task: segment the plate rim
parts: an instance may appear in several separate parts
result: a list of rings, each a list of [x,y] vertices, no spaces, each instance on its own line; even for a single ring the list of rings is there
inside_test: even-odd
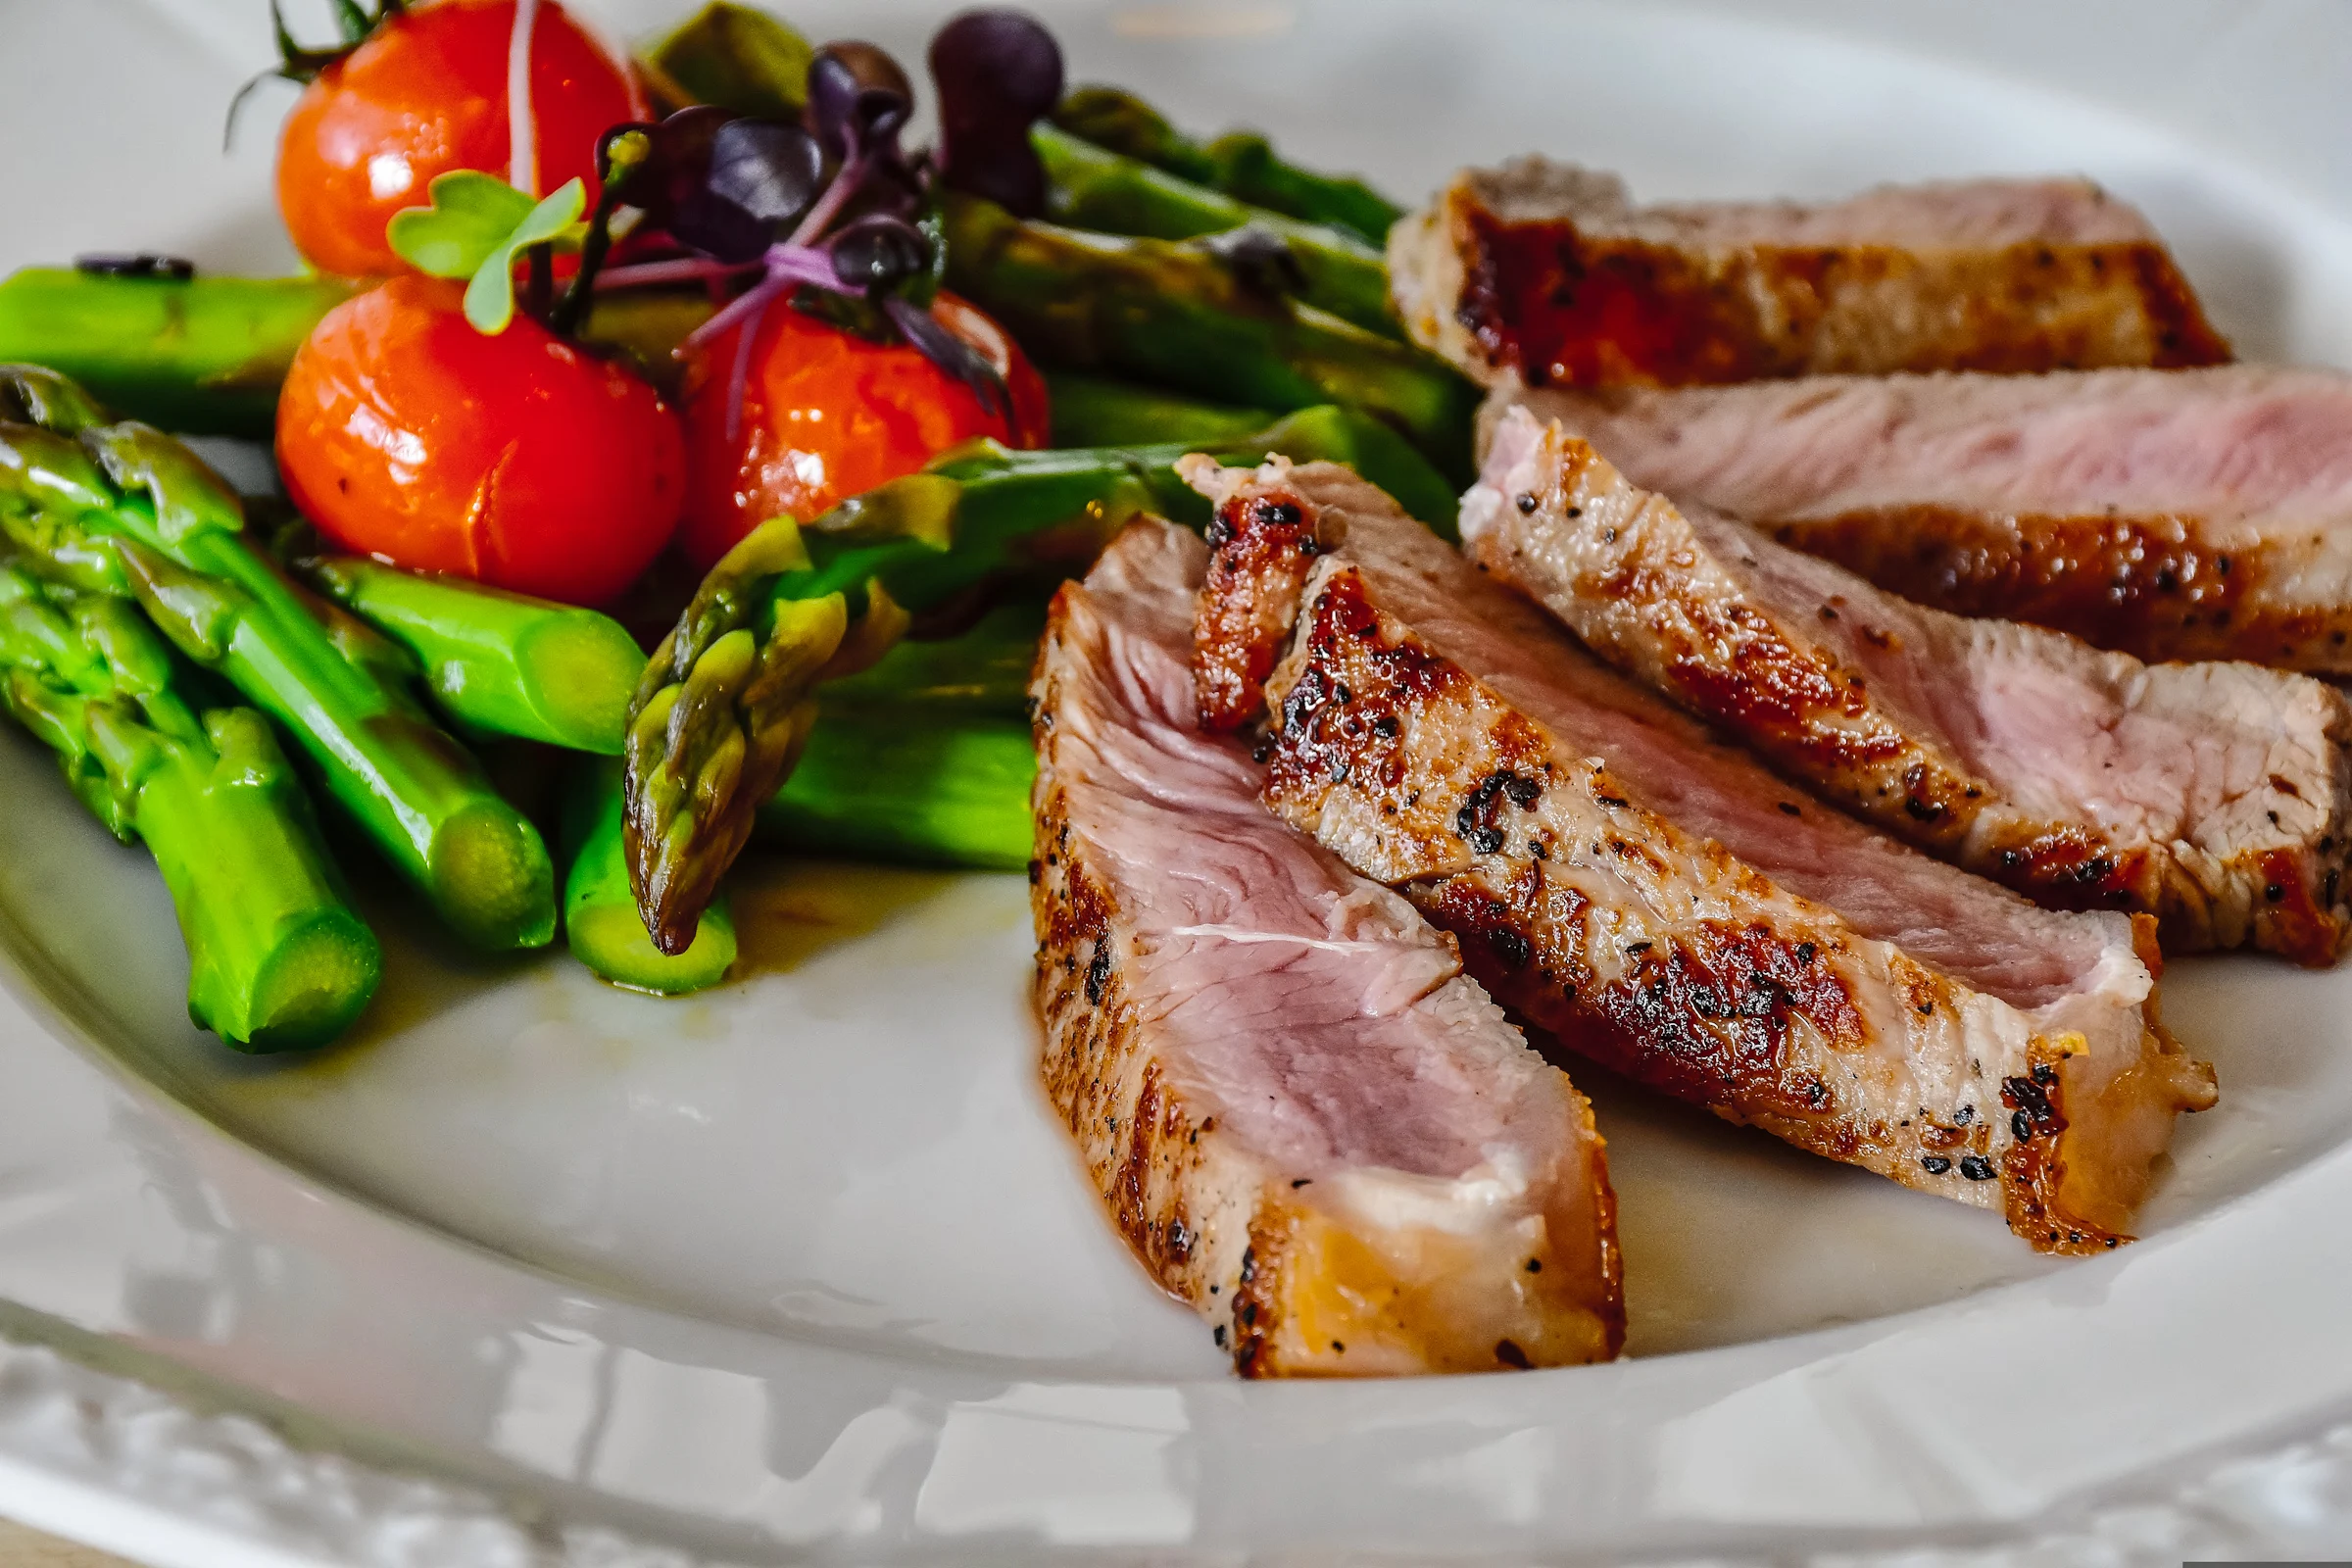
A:
[[[155,1353],[137,1348],[79,1343],[88,1335],[66,1318],[10,1303],[0,1318],[0,1496],[36,1526],[167,1563],[207,1561],[225,1543],[248,1551],[273,1551],[290,1563],[329,1562],[335,1556],[292,1554],[286,1539],[242,1533],[159,1509],[117,1476],[113,1485],[74,1479],[71,1465],[25,1436],[39,1424],[21,1419],[28,1408],[56,1409],[56,1399],[88,1398],[103,1415],[83,1437],[94,1450],[125,1448],[132,1428],[157,1416],[157,1399],[190,1423],[233,1423],[246,1417],[207,1410],[215,1391],[231,1410],[256,1410],[272,1420],[268,1398],[255,1390],[224,1384],[199,1397],[179,1397],[169,1387],[107,1368]],[[143,1117],[165,1109],[168,1135],[217,1145],[214,1152],[260,1162],[332,1203],[348,1205],[366,1221],[386,1222],[417,1246],[457,1249],[481,1268],[527,1275],[537,1291],[579,1294],[591,1289],[554,1269],[519,1260],[470,1238],[438,1229],[328,1174],[286,1163],[249,1144],[201,1102],[166,1091],[106,1048],[84,1011],[105,1015],[104,1004],[48,962],[13,908],[0,907],[0,983],[40,1027],[38,1042],[0,1029],[0,1060],[61,1044],[105,1084],[101,1094],[131,1105]],[[2340,1390],[2248,1451],[2243,1439],[2220,1439],[2171,1463],[2185,1485],[2239,1465],[2293,1465],[2338,1494],[2352,1498],[2352,1403]],[[1813,1365],[1908,1331],[1985,1309],[2005,1298],[2036,1291],[2039,1281],[2007,1284],[1859,1324],[1816,1329],[1764,1341],[1651,1357],[1620,1366],[1687,1371],[1740,1357],[1760,1345],[1788,1353],[1790,1370]],[[2172,1252],[2208,1228],[2258,1205],[2278,1188],[2312,1180],[2340,1199],[2352,1200],[2352,1145],[2339,1144],[2296,1172],[2229,1200],[2169,1235],[2112,1259],[2093,1259],[2084,1269],[2134,1267],[2143,1248]],[[376,1477],[388,1488],[369,1528],[378,1530],[434,1507],[429,1494],[398,1490],[421,1485],[446,1492],[445,1517],[454,1524],[471,1520],[463,1489],[413,1480],[414,1471],[355,1459],[343,1450],[289,1448],[343,1471]],[[1736,7],[1717,0],[1681,0],[1677,9],[1752,21],[1771,10],[1799,14],[1831,28],[1852,24],[1855,6],[1839,0],[1774,0],[1772,7]],[[1206,1382],[1132,1385],[1224,1396],[1223,1403],[1280,1408],[1307,1391],[1243,1388]],[[157,1472],[170,1485],[187,1485],[235,1446],[218,1433],[218,1442],[200,1441],[170,1450],[175,1464]],[[595,1556],[597,1562],[700,1560],[613,1532],[597,1535],[584,1551],[638,1553],[632,1556]],[[2137,1479],[2101,1485],[2082,1505],[2087,1522],[2141,1505],[2117,1498],[2141,1487]],[[1948,1531],[1940,1543],[1906,1535],[1904,1544],[2012,1544],[2003,1526],[1974,1526]],[[2318,198],[2292,181],[2279,186],[2340,218],[2351,208],[2352,172],[2343,188]],[[662,1303],[623,1298],[621,1304],[635,1312],[695,1322]],[[2316,13],[2304,0],[2273,0],[2259,9],[2295,17]],[[2338,1277],[2352,1277],[2352,1248],[2338,1244]],[[2063,1501],[2031,1518],[2043,1519],[2077,1511]],[[2226,160],[2267,178],[2270,172],[2234,155]],[[190,1383],[211,1383],[211,1373],[180,1366]],[[1993,10],[2014,16],[2022,9],[2010,0],[1996,0]],[[2333,1202],[2323,1194],[2303,1194],[2324,1211]],[[2120,16],[2122,7],[2101,5],[2084,9]],[[2196,7],[2185,3],[2164,8],[2186,15]],[[1582,1371],[1561,1371],[1543,1378],[1583,1377]],[[79,1513],[89,1503],[104,1503],[93,1516]],[[72,1007],[60,1002],[61,991],[77,999]],[[2352,27],[2337,24],[2335,32],[2352,39]]]

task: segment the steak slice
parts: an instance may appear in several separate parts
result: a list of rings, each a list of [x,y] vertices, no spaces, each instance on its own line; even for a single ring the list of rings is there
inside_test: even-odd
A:
[[[1637,485],[1742,517],[1794,547],[1838,562],[1892,593],[1956,613],[2008,617],[2056,628],[2152,662],[2236,659],[2320,673],[2352,675],[2352,377],[2334,370],[2246,366],[2168,373],[2123,370],[2023,377],[1971,376],[1832,377],[1747,386],[1580,396],[1558,391],[1527,395],[1531,411],[1593,444]],[[1504,403],[1490,404],[1490,429]]]
[[[1286,656],[1274,669],[1266,803],[1366,875],[1395,887],[1461,939],[1465,964],[1499,1001],[1605,1065],[1804,1148],[2005,1215],[2013,1229],[2045,1250],[2087,1251],[2121,1240],[2179,1111],[2212,1103],[2211,1070],[2185,1056],[2155,1023],[2153,920],[2110,912],[2054,912],[1932,858],[1804,796],[1569,643],[1538,609],[1492,582],[1345,468],[1273,463],[1252,473],[1188,458],[1187,477],[1216,503],[1221,551],[1293,579],[1298,606]],[[1259,529],[1298,542],[1287,555],[1248,543]],[[1196,629],[1233,625],[1204,602]]]
[[[1586,442],[1514,408],[1493,433],[1481,480],[1462,504],[1462,536],[1470,559],[1538,601],[1615,667],[1755,749],[1788,776],[1920,848],[2058,908],[2126,908],[2156,914],[2168,949],[2261,946],[2313,965],[2333,962],[2352,921],[2341,893],[2352,775],[2341,745],[2352,724],[2343,696],[2318,680],[2244,663],[2148,664],[2046,629],[1924,610],[1702,507],[1683,507],[1629,482]]]
[[[1835,204],[1705,203],[1638,207],[1616,176],[1528,157],[1494,170],[1463,171],[1430,207],[1392,230],[1389,253],[1394,296],[1410,334],[1488,385],[1686,385],[1814,374],[1965,369],[2008,373],[2105,366],[2176,368],[2226,363],[2231,355],[2154,231],[2136,211],[2083,180],[1995,180],[1882,187]]]
[[[1125,531],[1084,584],[1063,587],[1051,614],[1033,684],[1039,761],[1033,872],[1044,1079],[1122,1234],[1161,1286],[1202,1313],[1244,1376],[1401,1374],[1581,1363],[1614,1356],[1624,1332],[1611,1189],[1588,1103],[1462,971],[1456,945],[1391,891],[1362,879],[1257,804],[1264,769],[1235,744],[1198,731],[1188,623],[1206,552],[1191,533],[1147,521]]]

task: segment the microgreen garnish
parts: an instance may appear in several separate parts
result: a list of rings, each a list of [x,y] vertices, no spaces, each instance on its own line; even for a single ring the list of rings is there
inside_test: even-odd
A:
[[[426,274],[446,278],[468,277],[464,309],[467,321],[484,334],[498,334],[512,321],[515,308],[513,273],[517,257],[533,246],[578,242],[580,231],[576,226],[585,206],[585,185],[576,177],[535,204],[528,195],[494,176],[472,171],[456,171],[438,176],[429,184],[430,207],[406,209],[392,218],[386,239],[397,254]]]
[[[815,140],[799,126],[747,118],[718,126],[710,140],[705,177],[671,213],[668,227],[673,238],[721,262],[735,264],[757,262],[772,247],[785,243],[824,187],[824,160]]]
[[[578,318],[586,290],[701,281],[725,303],[686,341],[691,350],[740,330],[728,405],[730,432],[739,420],[750,345],[766,311],[782,301],[863,335],[904,341],[974,391],[985,409],[1009,416],[1010,399],[994,366],[930,314],[946,262],[933,186],[936,176],[1032,213],[1043,206],[1045,172],[1028,141],[1029,127],[1058,101],[1062,80],[1061,52],[1043,24],[1019,12],[992,9],[963,13],[941,29],[928,53],[946,128],[939,155],[907,154],[900,139],[915,108],[911,83],[896,61],[870,42],[836,40],[809,57],[800,124],[699,106],[656,123],[615,126],[603,145],[607,196],[588,224],[580,279],[555,315],[558,321]],[[629,243],[648,259],[599,270],[619,205],[643,213]]]
[[[1061,98],[1064,76],[1062,57],[1054,38],[1038,21],[1016,10],[989,9],[964,12],[942,26],[931,43],[927,59],[938,93],[941,129],[939,156],[941,177],[951,187],[989,199],[1023,217],[1038,217],[1045,209],[1047,182],[1045,168],[1030,139],[1031,125],[1052,112]]]

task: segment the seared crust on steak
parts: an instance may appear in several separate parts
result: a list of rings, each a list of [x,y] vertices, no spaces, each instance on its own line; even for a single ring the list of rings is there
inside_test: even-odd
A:
[[[2121,369],[2030,376],[1947,375],[1815,378],[1736,386],[1581,394],[1555,390],[1522,394],[1531,411],[1592,443],[1637,485],[1740,517],[1794,548],[1835,561],[1894,594],[1958,614],[2004,617],[2053,627],[2147,661],[2240,660],[2318,673],[2352,676],[2352,376],[2328,368],[2235,366],[2171,372]],[[1482,422],[1491,431],[1512,400],[1497,396]]]
[[[2138,214],[2084,180],[1990,180],[1877,189],[1836,204],[1722,203],[1638,207],[1616,177],[1533,157],[1459,174],[1429,208],[1398,222],[1388,247],[1394,296],[1410,334],[1488,385],[1685,385],[1837,372],[1963,369],[2009,373],[2112,366],[2172,368],[2226,363],[2231,356],[2160,241]]]
[[[2103,1250],[2122,1239],[2178,1112],[2212,1102],[2211,1071],[2183,1056],[2154,1022],[2152,921],[2044,911],[1816,805],[1800,805],[1762,768],[1573,649],[1533,608],[1494,587],[1344,468],[1272,463],[1252,474],[1191,458],[1187,477],[1217,504],[1224,530],[1237,539],[1271,499],[1314,523],[1313,556],[1291,647],[1267,688],[1276,707],[1266,803],[1365,874],[1396,887],[1461,939],[1465,964],[1499,999],[1575,1050],[1677,1096],[1922,1190],[2003,1211],[2017,1233],[2047,1251]]]
[[[1258,806],[1263,769],[1235,745],[1199,734],[1186,655],[1204,548],[1183,529],[1149,521],[1128,529],[1086,581],[1057,595],[1035,671],[1037,1002],[1045,1030],[1043,1078],[1122,1235],[1158,1283],[1201,1313],[1243,1376],[1369,1375],[1565,1365],[1614,1356],[1624,1334],[1612,1194],[1588,1104],[1461,970],[1456,947],[1392,892],[1363,880]]]
[[[1514,408],[1492,432],[1483,478],[1464,501],[1462,534],[1471,559],[1535,599],[1617,668],[1753,747],[1788,776],[1919,847],[2054,907],[2138,909],[2158,916],[2168,952],[2255,944],[2315,966],[2334,961],[2352,922],[2342,888],[2352,772],[2343,749],[2352,714],[2340,693],[2311,678],[2241,663],[2148,664],[2039,627],[1949,615],[1901,601],[1836,565],[1790,551],[1731,518],[1638,488],[1582,440]]]

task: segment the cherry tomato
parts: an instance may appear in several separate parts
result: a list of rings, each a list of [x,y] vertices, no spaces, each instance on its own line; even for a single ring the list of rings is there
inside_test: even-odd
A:
[[[641,574],[673,534],[683,494],[683,440],[676,416],[648,384],[519,316],[498,336],[481,335],[462,316],[463,284],[410,275],[392,279],[331,310],[295,356],[280,397],[276,432],[278,463],[291,500],[320,530],[346,548],[413,568],[460,573],[501,588],[582,605],[608,604]]]
[[[364,43],[310,83],[283,125],[277,169],[278,205],[298,251],[321,271],[355,276],[386,275],[406,270],[384,238],[390,218],[403,208],[425,205],[430,179],[452,170],[476,170],[509,178],[512,153],[507,86],[515,0],[442,0],[388,17]],[[541,0],[532,28],[530,96],[536,145],[536,188],[544,194],[576,176],[585,179],[592,205],[598,185],[595,149],[602,132],[617,122],[649,119],[648,104],[631,72],[553,0]]]
[[[908,346],[873,343],[783,304],[766,310],[753,344],[739,420],[732,436],[728,430],[729,384],[742,336],[740,327],[707,344],[688,368],[684,390],[690,485],[680,541],[693,564],[706,569],[759,522],[782,514],[808,522],[846,499],[919,468],[942,450],[983,435],[1019,447],[1042,447],[1048,438],[1048,400],[1043,378],[996,321],[960,299],[942,293],[934,302],[933,316],[994,365],[1011,396],[1012,421],[985,411],[976,393]]]

